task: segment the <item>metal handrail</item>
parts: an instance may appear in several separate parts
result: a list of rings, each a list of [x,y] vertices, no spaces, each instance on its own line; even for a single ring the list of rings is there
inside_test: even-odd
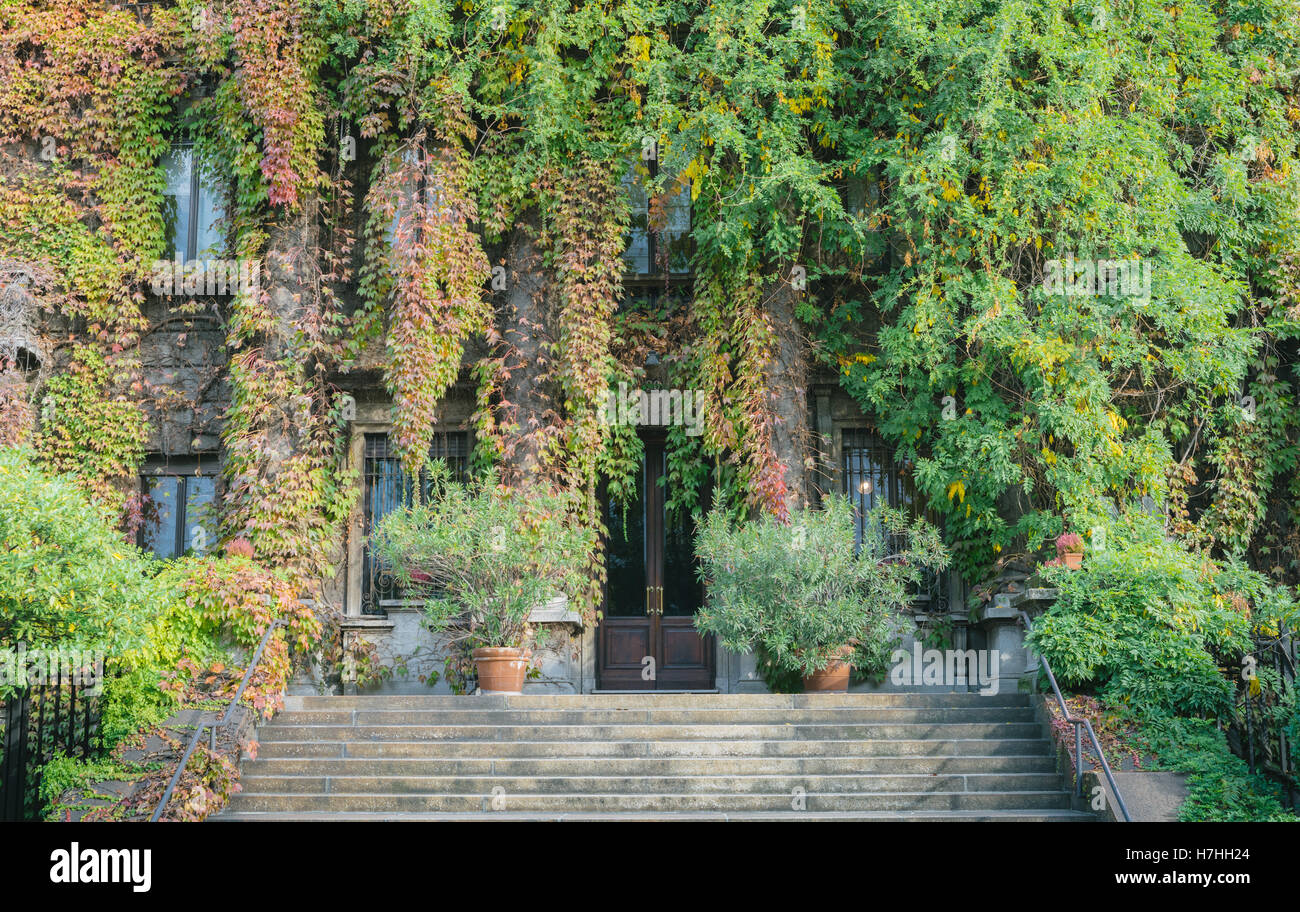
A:
[[[1039,658],[1041,666],[1047,676],[1062,712],[1065,721],[1073,725],[1075,734],[1075,793],[1082,798],[1082,735],[1081,728],[1086,730],[1099,760],[1106,779],[1125,822],[1133,822],[1095,732],[1089,720],[1076,718],[1071,715],[1046,657],[1040,653]],[[1032,621],[1027,613],[1021,609],[1018,613],[1028,633],[1032,630]]]
[[[262,657],[263,652],[269,641],[271,634],[277,629],[285,625],[285,620],[281,618],[276,620],[267,628],[250,660],[244,675],[236,692],[219,720],[209,720],[198,725],[181,757],[177,768],[151,817],[149,822],[158,822],[173,793],[204,730],[208,729],[210,749],[215,749],[217,730],[228,723]]]

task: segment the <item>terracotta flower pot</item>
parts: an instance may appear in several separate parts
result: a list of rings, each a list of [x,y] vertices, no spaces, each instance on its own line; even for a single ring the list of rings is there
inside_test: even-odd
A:
[[[851,666],[845,661],[832,661],[826,667],[810,676],[803,677],[804,691],[808,693],[825,692],[840,693],[847,692],[850,680]],[[853,650],[851,646],[841,647],[840,653],[846,658],[851,655]]]
[[[1082,564],[1083,556],[1082,552],[1065,552],[1063,556],[1066,565],[1068,569],[1075,570],[1080,569]]]
[[[483,694],[521,694],[531,655],[530,649],[504,647],[474,648],[472,655],[476,668],[479,687]]]

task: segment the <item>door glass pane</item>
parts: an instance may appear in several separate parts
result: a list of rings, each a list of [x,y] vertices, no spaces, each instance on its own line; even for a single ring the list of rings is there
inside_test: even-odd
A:
[[[172,475],[145,479],[144,488],[148,499],[145,506],[142,534],[143,546],[159,558],[166,559],[176,556],[176,540],[180,480]]]
[[[699,580],[698,565],[694,550],[694,541],[697,525],[693,516],[688,513],[681,516],[665,515],[664,588],[664,615],[680,617],[692,616],[702,605],[704,593],[703,583]],[[699,502],[702,516],[707,513],[711,505],[711,479],[705,479]],[[665,503],[671,499],[673,491],[669,489],[669,477],[665,473]]]
[[[606,562],[607,570],[607,601],[605,612],[609,617],[637,617],[645,615],[646,605],[645,524],[644,493],[645,465],[643,460],[641,470],[637,475],[635,499],[624,509],[622,504],[607,502],[605,506],[605,519],[608,535]]]
[[[174,148],[162,157],[162,165],[166,181],[163,212],[166,238],[168,243],[165,256],[170,259],[185,261],[193,256],[187,245],[192,202],[191,198],[192,156],[190,148],[181,146]]]
[[[691,516],[679,518],[666,517],[664,583],[664,616],[692,616],[702,603],[702,586],[696,575],[696,564],[693,551],[695,524]]]

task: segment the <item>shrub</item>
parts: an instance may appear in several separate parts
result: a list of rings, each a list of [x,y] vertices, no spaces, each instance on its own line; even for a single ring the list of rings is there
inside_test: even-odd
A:
[[[1188,773],[1189,796],[1179,811],[1179,819],[1185,822],[1262,821],[1295,821],[1296,817],[1285,810],[1281,802],[1281,789],[1263,776],[1250,773],[1247,763],[1231,751],[1224,735],[1210,720],[1166,717],[1153,717],[1141,720],[1136,741],[1140,747],[1154,755],[1156,768]]]
[[[809,509],[793,513],[787,525],[769,515],[736,525],[721,509],[709,514],[698,533],[696,548],[707,589],[706,605],[696,614],[696,627],[703,633],[716,635],[725,648],[739,652],[754,651],[777,671],[806,677],[839,658],[842,646],[854,645],[853,665],[861,670],[884,670],[898,621],[925,569],[941,570],[949,559],[936,530],[927,522],[881,506],[868,517],[866,537],[858,554],[854,550],[854,521],[850,505],[844,497],[830,497],[822,510]],[[901,553],[887,554],[887,544],[901,540],[906,543]]]
[[[445,468],[435,461],[430,468],[433,492],[428,502],[392,512],[379,526],[372,541],[375,554],[392,570],[402,589],[426,599],[426,624],[468,647],[519,647],[531,638],[530,610],[561,594],[575,599],[590,583],[584,571],[597,544],[595,533],[577,521],[578,502],[570,495],[531,485],[515,489],[497,485],[494,478],[467,484],[449,482]]]
[[[1094,555],[1083,569],[1070,572],[1048,567],[1043,573],[1061,592],[1053,606],[1036,622],[1029,642],[1046,656],[1061,683],[1095,691],[1108,702],[1144,714],[1217,716],[1231,711],[1235,692],[1235,674],[1253,647],[1251,635],[1254,630],[1276,630],[1277,621],[1296,616],[1294,600],[1259,574],[1235,565],[1224,566],[1165,537],[1158,519],[1139,514],[1116,521],[1106,534],[1111,547]]]
[[[12,647],[24,641],[29,647],[58,644],[100,649],[113,656],[145,646],[150,619],[166,611],[175,596],[148,573],[153,563],[115,529],[109,513],[67,477],[40,470],[28,450],[0,449],[0,646]]]

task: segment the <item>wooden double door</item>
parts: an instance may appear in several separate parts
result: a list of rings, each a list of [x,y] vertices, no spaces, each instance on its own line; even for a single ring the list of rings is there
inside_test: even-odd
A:
[[[607,576],[603,616],[598,632],[597,684],[601,690],[705,690],[714,687],[714,650],[712,637],[703,637],[694,628],[694,614],[702,604],[703,588],[697,574],[693,548],[694,526],[689,517],[679,518],[668,515],[664,507],[670,496],[663,435],[648,433],[643,437],[645,448],[632,499],[627,505],[604,498]]]

